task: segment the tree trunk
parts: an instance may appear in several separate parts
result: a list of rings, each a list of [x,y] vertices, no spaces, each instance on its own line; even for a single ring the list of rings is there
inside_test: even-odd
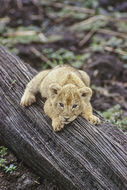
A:
[[[39,97],[36,103],[27,108],[20,107],[20,100],[25,87],[28,82],[37,72],[29,66],[24,64],[20,59],[10,53],[1,46],[0,47],[0,135],[6,145],[21,159],[40,176],[48,178],[54,181],[58,185],[60,190],[127,190],[127,138],[121,130],[109,123],[103,120],[103,124],[96,126],[90,124],[84,119],[80,117],[59,132],[53,132],[51,125],[51,121],[45,114],[43,110],[43,100]]]

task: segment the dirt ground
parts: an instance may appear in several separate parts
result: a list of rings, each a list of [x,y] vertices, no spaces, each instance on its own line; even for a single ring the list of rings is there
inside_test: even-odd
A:
[[[5,25],[0,25],[4,27],[0,32],[4,40],[3,44],[11,51],[16,49],[16,54],[25,62],[33,67],[39,71],[45,68],[51,68],[50,64],[53,58],[48,57],[41,55],[43,49],[51,49],[55,52],[61,48],[61,47],[77,55],[85,53],[88,54],[92,42],[91,38],[94,33],[89,33],[91,37],[88,34],[88,38],[84,42],[84,35],[87,35],[87,32],[79,32],[72,30],[67,30],[71,25],[74,29],[75,24],[84,20],[83,15],[80,15],[80,19],[77,17],[68,15],[68,12],[62,15],[61,10],[65,5],[69,6],[77,7],[81,7],[82,3],[80,1],[78,2],[70,1],[70,3],[64,2],[57,5],[57,1],[48,5],[41,5],[36,1],[29,0],[9,1],[2,0],[0,3],[0,19],[9,18],[9,22]],[[127,70],[126,61],[124,61],[115,50],[110,49],[106,49],[112,51],[96,52],[92,52],[90,56],[85,61],[85,63],[79,62],[78,68],[82,69],[87,71],[91,78],[91,83],[93,91],[92,103],[95,109],[99,110],[101,112],[113,107],[114,105],[119,104],[124,112],[124,115],[127,116]],[[18,168],[12,174],[6,173],[0,168],[0,190],[58,190],[57,185],[53,184],[53,182],[49,182],[48,179],[42,179],[34,173],[22,163],[22,161],[15,157],[9,149],[6,157],[8,166],[11,162]],[[9,40],[8,36],[17,35],[13,29],[13,32],[10,28],[14,29],[21,26],[27,27],[31,25],[35,29],[37,34],[42,30],[45,35],[49,40],[44,43],[38,41],[38,39],[26,43],[22,43],[21,39],[17,39],[16,44],[12,39],[6,44],[5,40]],[[114,10],[119,10],[125,11],[125,5],[122,10],[122,4],[119,8],[119,3],[117,2],[114,6]],[[100,4],[104,9],[103,10],[107,11],[107,4],[103,4],[103,0]],[[115,29],[115,28],[110,21],[109,25],[110,29]],[[107,40],[108,39],[107,34],[100,35]],[[64,63],[70,64],[69,59],[65,59]],[[59,55],[57,55],[56,60],[59,61]],[[53,40],[48,38],[53,35]],[[0,146],[4,146],[2,142],[0,142]],[[47,60],[48,64],[44,64]],[[57,15],[58,11],[60,16]],[[127,131],[127,128],[123,130]],[[7,31],[12,31],[10,33]],[[45,36],[40,36],[43,38]]]
[[[8,165],[13,163],[16,167],[16,171],[15,171],[11,174],[5,173],[5,171],[1,170],[0,171],[0,190],[58,190],[57,186],[51,182],[46,179],[43,179],[38,176],[31,171],[31,169],[26,167],[22,162],[22,161],[17,159],[11,152],[12,151],[8,151],[8,153],[6,157],[7,161],[7,165]]]

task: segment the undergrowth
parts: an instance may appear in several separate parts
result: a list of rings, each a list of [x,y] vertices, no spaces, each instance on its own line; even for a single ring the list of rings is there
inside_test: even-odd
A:
[[[0,168],[4,170],[6,173],[10,173],[11,174],[16,170],[16,166],[13,164],[8,164],[6,158],[7,152],[7,148],[3,146],[1,146],[0,149]]]
[[[86,53],[87,53],[86,58],[87,56],[91,57],[94,53],[99,52],[104,53],[108,52],[117,54],[126,64],[127,62],[127,52],[126,54],[127,46],[127,39],[126,35],[127,29],[127,23],[125,18],[127,17],[127,13],[115,11],[111,11],[111,6],[108,12],[99,6],[99,0],[88,0],[84,1],[80,0],[77,2],[79,6],[76,6],[73,0],[65,1],[61,2],[61,8],[57,8],[57,12],[54,6],[55,3],[58,3],[58,1],[53,2],[49,0],[49,1],[40,1],[40,6],[47,15],[44,22],[40,25],[33,22],[32,24],[28,25],[21,25],[21,18],[16,21],[17,22],[15,27],[10,26],[11,20],[9,16],[4,17],[0,19],[0,43],[16,54],[20,53],[18,47],[17,49],[17,44],[25,45],[29,44],[33,45],[51,43],[59,42],[62,39],[64,39],[63,31],[70,31],[76,35],[74,36],[78,36],[77,41],[81,42],[90,31],[91,35],[81,47],[87,49],[87,52],[82,53],[82,58],[80,54],[80,56],[75,56],[74,52],[69,50],[65,48],[64,53],[64,58],[60,55],[62,50],[58,51],[52,48],[54,59],[52,57],[50,58],[54,61],[53,65],[56,65],[55,61],[60,61],[60,65],[65,59],[75,62],[76,67],[80,68],[84,63],[84,58]],[[93,10],[93,14],[86,11],[80,11],[79,12],[80,8],[90,8],[90,10]],[[73,10],[69,5],[72,1],[74,3]],[[55,33],[60,35],[51,35]],[[48,33],[47,31],[54,31]],[[48,2],[52,5],[49,6]],[[72,60],[68,56],[72,57]],[[61,60],[60,56],[63,58]],[[70,54],[69,56],[66,54]],[[82,20],[84,23],[83,25]]]
[[[91,55],[90,53],[80,54],[75,55],[75,53],[73,51],[65,49],[66,48],[61,48],[57,50],[53,51],[55,50],[52,48],[46,48],[48,49],[43,49],[42,52],[50,61],[51,59],[52,65],[52,67],[54,67],[60,64],[60,65],[65,64],[69,64],[77,68],[79,68],[85,63],[88,58],[89,60],[90,55]],[[46,68],[46,63],[45,66]]]
[[[102,113],[103,117],[109,121],[113,124],[115,125],[122,130],[127,134],[127,119],[125,115],[124,117],[124,111],[122,110],[120,105],[118,104],[113,107],[103,112]]]

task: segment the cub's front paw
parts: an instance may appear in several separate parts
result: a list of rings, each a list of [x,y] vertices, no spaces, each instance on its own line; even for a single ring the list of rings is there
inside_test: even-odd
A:
[[[94,115],[86,116],[83,115],[84,118],[88,120],[91,124],[100,124],[101,122],[99,118]]]
[[[52,126],[54,131],[60,131],[64,126],[58,118],[56,118],[52,120]]]
[[[87,118],[89,119],[87,119],[90,123],[95,124],[100,124],[100,122],[101,122],[99,118],[94,115],[91,116]]]
[[[35,96],[33,94],[29,93],[24,93],[24,95],[22,96],[20,104],[23,106],[29,106],[36,101]]]

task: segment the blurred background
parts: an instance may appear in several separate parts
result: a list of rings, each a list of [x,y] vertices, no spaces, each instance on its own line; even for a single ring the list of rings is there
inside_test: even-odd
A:
[[[93,90],[92,105],[97,110],[107,119],[125,132],[127,134],[127,55],[127,0],[70,0],[0,0],[0,43],[10,51],[21,58],[27,64],[29,64],[34,68],[39,71],[43,69],[51,68],[61,64],[68,64],[80,69],[87,71],[91,78],[91,87]],[[49,187],[45,186],[48,190],[57,188],[52,185]],[[16,187],[12,185],[12,189],[16,189]],[[11,185],[9,183],[10,189],[11,190]]]

